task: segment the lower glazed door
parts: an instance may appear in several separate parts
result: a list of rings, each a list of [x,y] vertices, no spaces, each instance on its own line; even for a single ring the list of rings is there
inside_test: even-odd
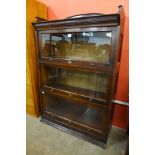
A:
[[[85,105],[78,103],[73,102],[75,101],[71,101],[60,96],[56,96],[49,94],[45,91],[42,91],[42,115],[50,117],[53,117],[58,120],[69,124],[78,128],[80,128],[90,133],[97,135],[105,135],[107,128],[108,116],[109,114],[107,110],[103,108],[96,108]]]

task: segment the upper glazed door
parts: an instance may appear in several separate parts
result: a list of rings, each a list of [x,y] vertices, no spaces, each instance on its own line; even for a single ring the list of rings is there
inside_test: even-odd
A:
[[[68,63],[70,65],[74,64],[75,65],[82,65],[88,67],[103,67],[100,65],[104,65],[109,66],[113,61],[113,56],[115,49],[116,39],[115,41],[116,35],[116,31],[114,31],[107,29],[108,30],[101,28],[97,28],[94,32],[94,29],[88,28],[80,28],[80,29],[72,31],[72,29],[59,30],[53,30],[39,31],[39,58],[40,60],[44,60],[54,62]]]
[[[75,32],[73,33],[67,33],[61,34],[63,33],[58,34],[44,33],[41,34],[41,58],[47,57],[58,59],[67,59],[83,61],[89,61],[102,63],[107,64],[109,64],[109,60],[111,51],[111,32]]]

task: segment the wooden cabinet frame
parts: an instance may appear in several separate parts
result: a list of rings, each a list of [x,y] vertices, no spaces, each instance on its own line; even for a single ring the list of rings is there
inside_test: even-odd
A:
[[[118,12],[120,13],[107,15],[97,14],[93,14],[81,15],[77,19],[77,16],[71,17],[61,20],[46,21],[42,21],[34,22],[33,25],[35,29],[36,39],[37,53],[37,57],[39,85],[39,89],[41,108],[42,121],[53,126],[77,136],[98,145],[102,147],[106,146],[107,139],[111,124],[111,119],[113,107],[111,102],[113,97],[116,84],[117,81],[116,78],[118,70],[117,67],[117,63],[119,63],[120,52],[121,46],[121,25],[120,17],[123,11]],[[52,34],[56,36],[60,34],[68,33],[89,32],[102,32],[111,32],[111,50],[108,65],[101,62],[88,61],[74,60],[75,59],[69,60],[63,57],[63,59],[51,57],[41,57],[42,47],[41,48],[42,42],[41,34]],[[69,70],[80,71],[88,73],[92,72],[98,75],[104,74],[107,80],[106,96],[102,98],[98,98],[85,94],[81,92],[72,91],[71,89],[67,89],[67,87],[61,87],[49,85],[44,84],[44,79],[47,78],[45,74],[46,68],[55,68]]]

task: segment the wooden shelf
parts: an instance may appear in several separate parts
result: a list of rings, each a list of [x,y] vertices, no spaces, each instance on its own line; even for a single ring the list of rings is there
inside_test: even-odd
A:
[[[44,88],[49,88],[58,89],[62,91],[68,92],[81,95],[81,96],[85,96],[91,98],[100,99],[98,100],[104,101],[104,100],[106,96],[106,94],[102,92],[96,91],[91,90],[78,87],[71,86],[63,84],[55,83],[49,83],[48,85],[44,85]]]
[[[51,59],[51,60],[48,58],[41,58],[43,59],[39,59],[39,63],[42,65],[52,67],[64,68],[69,69],[74,69],[87,72],[91,72],[89,71],[96,73],[103,73],[103,71],[105,75],[110,76],[112,73],[112,66],[108,64],[99,63],[95,62],[81,61],[74,60],[60,59]]]

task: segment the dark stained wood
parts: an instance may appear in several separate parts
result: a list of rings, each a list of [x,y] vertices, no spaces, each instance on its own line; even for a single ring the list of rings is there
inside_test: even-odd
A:
[[[61,84],[56,84],[52,83],[47,86],[47,85],[42,86],[47,89],[48,89],[53,92],[58,93],[60,93],[72,96],[78,97],[78,96],[84,99],[85,101],[88,97],[88,99],[93,99],[97,101],[98,99],[98,103],[100,101],[105,102],[105,99],[104,99],[106,95],[104,94],[106,93],[92,91],[92,90],[85,89],[72,86],[65,85]]]
[[[65,93],[66,92],[62,90],[60,91],[54,88],[52,88],[52,91],[47,90],[47,87],[46,86],[42,87],[45,88],[40,92],[43,92],[47,94],[56,96],[60,98],[68,99],[69,101],[73,101],[78,104],[86,104],[90,106],[91,107],[98,108],[96,109],[103,108],[107,108],[108,106],[106,101],[104,100],[100,100],[95,98],[89,97],[91,96],[86,96],[79,94],[74,94],[73,92],[69,92]]]
[[[56,20],[41,22],[33,22],[34,27],[38,28],[36,29],[50,28],[54,27],[55,29],[56,25],[58,27],[62,27],[71,26],[69,27],[77,26],[75,27],[79,26],[84,25],[88,26],[93,24],[93,25],[110,26],[115,26],[119,25],[120,21],[120,17],[119,14],[113,14],[109,15],[101,15],[94,17],[90,17],[72,18],[74,19],[70,18],[67,18],[63,20]]]
[[[89,14],[70,17],[62,20],[42,21],[33,22],[33,27],[34,25],[36,35],[37,55],[38,75],[38,79],[40,98],[42,121],[48,124],[86,140],[105,148],[111,125],[111,120],[113,107],[111,102],[115,92],[117,80],[118,68],[119,63],[122,37],[121,31],[122,27],[122,23],[119,19],[123,20],[123,14],[120,19],[121,10],[116,14],[105,15],[99,14]],[[100,62],[96,59],[89,59],[92,61],[88,61],[77,59],[68,59],[63,55],[64,49],[58,55],[62,57],[55,57],[55,50],[54,52],[55,43],[50,40],[52,35],[59,38],[63,41],[65,40],[63,34],[72,33],[79,33],[81,32],[111,32],[111,43],[108,60],[108,63]],[[92,80],[89,84],[97,87],[86,88],[84,85],[80,86],[80,81],[75,85],[76,74],[82,76],[80,79],[82,83],[87,74],[88,81],[90,77],[95,77],[100,84],[99,86]],[[42,34],[50,34],[50,39],[47,40],[50,51],[49,53],[43,50]],[[76,72],[72,74],[63,74],[63,72],[67,73],[72,71]],[[98,88],[105,87],[104,91]],[[106,85],[103,79],[107,79]],[[69,76],[64,78],[65,75],[71,75]],[[54,54],[50,54],[51,50]]]
[[[72,62],[70,65],[68,62],[69,60],[67,60],[63,59],[65,60],[60,59],[62,60],[55,59],[51,60],[47,59],[39,59],[39,63],[42,64],[46,65],[47,66],[51,66],[51,67],[53,66],[61,68],[71,69],[75,69],[80,70],[98,73],[103,73],[103,72],[108,74],[108,75],[112,74],[112,69],[113,71],[112,67],[106,64],[99,63],[93,62],[87,62],[75,60],[71,60]]]
[[[48,20],[40,17],[35,17],[37,21],[46,21]]]
[[[86,130],[82,129],[83,128],[78,128],[73,125],[71,125],[65,122],[61,121],[58,120],[53,117],[51,117],[47,115],[42,115],[41,121],[47,124],[59,129],[75,136],[84,140],[86,140],[92,143],[102,147],[105,148],[106,146],[106,144],[107,140],[103,137],[105,136],[97,136],[96,134],[92,134]]]

